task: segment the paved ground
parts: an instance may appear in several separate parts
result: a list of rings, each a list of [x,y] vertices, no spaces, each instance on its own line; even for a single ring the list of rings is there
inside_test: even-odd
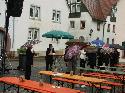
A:
[[[45,59],[43,58],[36,58],[38,59],[34,59],[34,66],[32,68],[32,72],[31,79],[34,80],[38,81],[42,78],[41,77],[38,73],[39,71],[44,70],[45,70]],[[7,76],[17,76],[24,75],[24,71],[14,70],[10,70],[9,73],[4,74]],[[9,64],[8,62],[9,68],[12,64],[12,68],[15,69],[16,69],[19,64],[19,61],[17,60],[10,60]],[[76,85],[75,88],[75,89],[79,89],[83,91],[84,90],[89,90],[89,91],[92,89],[88,87],[86,87],[82,88]],[[49,78],[47,77],[43,77],[44,81],[49,82]],[[15,93],[17,92],[12,92],[14,91],[8,92],[8,91],[5,93]],[[26,91],[24,92],[24,91],[20,93],[28,93]],[[104,93],[108,93],[106,90]],[[62,65],[65,65],[63,63],[62,61]],[[3,88],[1,86],[3,85],[1,85],[0,88]],[[92,92],[87,92],[87,93],[91,93]],[[67,84],[66,87],[68,86]],[[2,93],[1,91],[0,93]],[[79,63],[78,64],[79,66]]]

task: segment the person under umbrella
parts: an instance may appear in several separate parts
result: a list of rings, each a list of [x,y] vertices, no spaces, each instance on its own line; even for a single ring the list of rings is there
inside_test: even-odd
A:
[[[47,72],[49,69],[52,70],[53,60],[54,62],[53,58],[53,54],[52,56],[51,53],[55,53],[54,49],[52,44],[49,44],[49,48],[47,48],[46,53],[45,59],[46,61],[46,68]]]
[[[26,61],[25,66],[26,64],[25,75],[25,79],[29,80],[31,75],[31,67],[33,64],[33,57],[35,54],[34,50],[33,52],[31,51],[32,47],[31,45],[27,47],[26,54]]]
[[[77,62],[77,57],[80,51],[81,47],[82,46],[76,45],[74,45],[69,47],[68,48],[65,55],[65,59],[69,60],[68,65],[69,70],[72,71],[73,71],[74,75],[75,73]]]

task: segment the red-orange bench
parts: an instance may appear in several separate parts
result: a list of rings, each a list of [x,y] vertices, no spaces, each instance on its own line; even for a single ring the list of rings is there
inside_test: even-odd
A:
[[[95,86],[93,87],[100,88],[106,90],[110,90],[113,89],[109,86],[104,86],[104,85],[100,87],[100,85],[87,83],[88,82],[84,82],[73,80],[71,80],[63,78],[53,78],[53,80],[64,82],[75,84],[83,85],[91,87]]]

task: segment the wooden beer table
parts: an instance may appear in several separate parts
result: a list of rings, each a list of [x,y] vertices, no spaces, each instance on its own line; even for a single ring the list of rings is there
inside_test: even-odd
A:
[[[102,83],[108,81],[104,79],[100,79],[92,77],[83,76],[75,75],[71,76],[70,74],[60,73],[54,74],[54,72],[50,71],[40,71],[39,74],[42,75],[54,76],[62,78],[65,78],[71,80],[83,81],[84,82],[91,83],[93,86],[94,88],[94,84],[99,84],[100,88],[101,91],[101,85]]]
[[[20,79],[17,77],[2,77],[1,79],[0,77],[0,82],[4,83],[4,87],[5,89],[5,84],[10,85],[16,85],[18,89],[17,92],[18,93],[19,93],[19,89],[22,88],[26,89],[27,90],[32,91],[32,93],[36,92],[41,93],[66,93],[68,90],[68,93],[83,93],[85,92],[81,92],[78,90],[71,89],[63,87],[55,87],[57,88],[53,87],[53,85],[52,84],[42,83],[44,85],[41,85],[40,87],[39,82],[30,80],[26,80],[22,82],[18,80]]]

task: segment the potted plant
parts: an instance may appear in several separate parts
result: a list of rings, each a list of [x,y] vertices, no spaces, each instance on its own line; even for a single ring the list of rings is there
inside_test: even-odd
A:
[[[17,52],[19,56],[19,66],[16,68],[20,70],[25,70],[25,66],[26,54],[26,48],[24,47],[20,47],[22,48],[17,49]]]

